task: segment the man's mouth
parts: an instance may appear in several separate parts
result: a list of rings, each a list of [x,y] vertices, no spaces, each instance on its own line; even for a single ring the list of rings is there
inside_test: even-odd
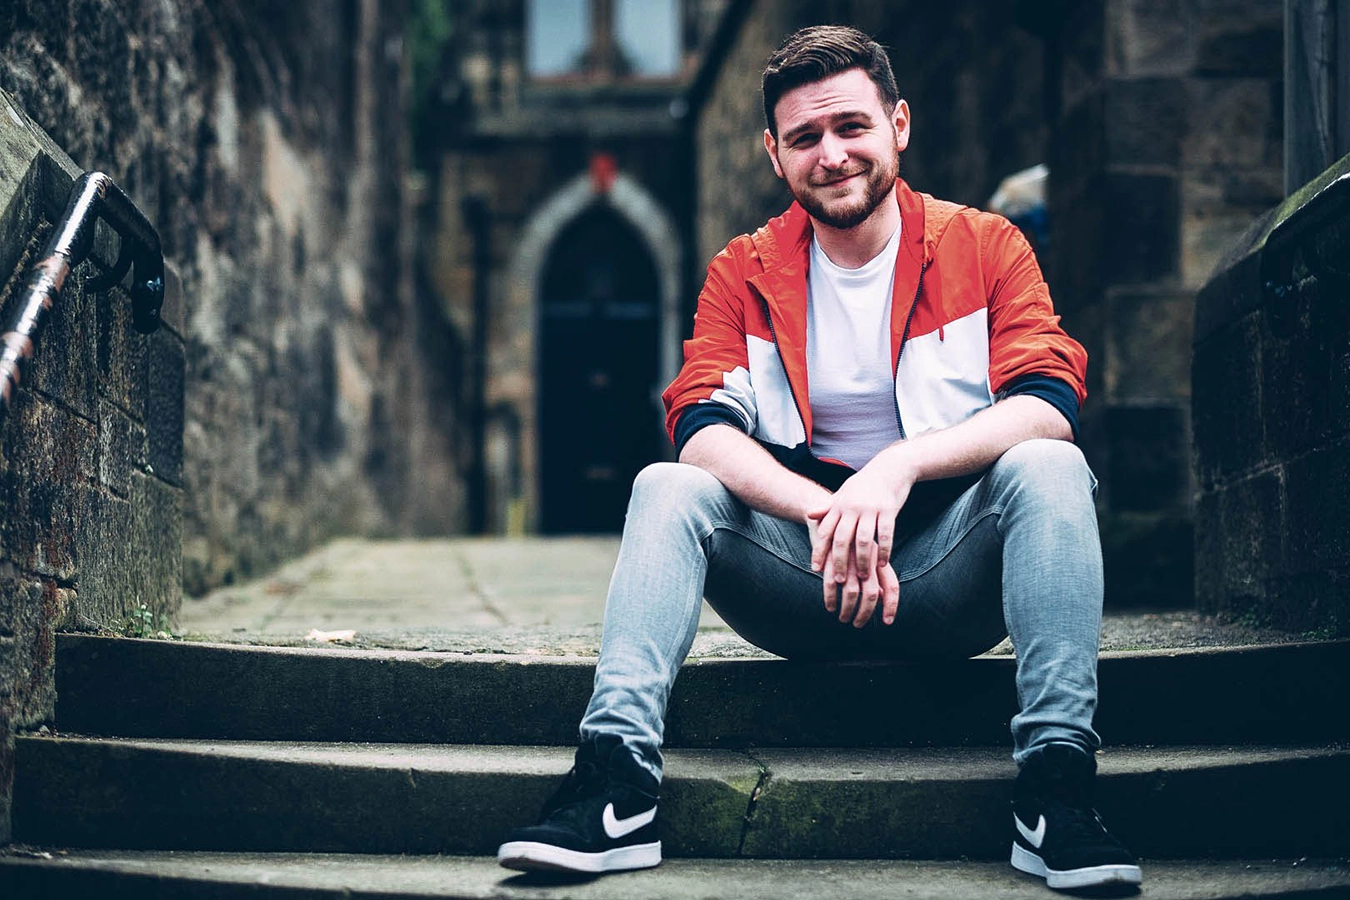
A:
[[[827,181],[818,182],[816,186],[825,187],[838,186],[854,178],[863,174],[863,169],[859,171],[834,177]]]

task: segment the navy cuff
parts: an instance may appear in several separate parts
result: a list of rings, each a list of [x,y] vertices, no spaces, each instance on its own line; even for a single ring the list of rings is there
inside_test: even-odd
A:
[[[684,446],[695,433],[705,427],[716,424],[728,424],[745,433],[746,429],[744,422],[740,415],[728,406],[715,401],[710,401],[692,405],[682,412],[674,427],[674,439],[677,461]]]
[[[1023,394],[1037,397],[1045,401],[1057,409],[1069,423],[1075,442],[1079,434],[1078,419],[1079,405],[1076,394],[1071,386],[1062,379],[1047,375],[1031,374],[1016,379],[1004,388],[1003,395],[1008,396]]]

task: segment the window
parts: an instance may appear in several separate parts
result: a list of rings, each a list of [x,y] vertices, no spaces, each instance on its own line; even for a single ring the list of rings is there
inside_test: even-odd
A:
[[[676,76],[682,67],[679,0],[526,0],[526,66],[531,77],[543,79],[581,79],[595,81],[622,79],[661,79]]]

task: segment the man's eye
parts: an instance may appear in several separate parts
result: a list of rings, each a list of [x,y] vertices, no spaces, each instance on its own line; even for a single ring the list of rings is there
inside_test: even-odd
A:
[[[855,134],[864,130],[864,126],[860,123],[853,122],[855,123],[846,123],[839,129],[842,134]]]
[[[812,134],[803,134],[792,141],[792,147],[806,147],[815,143],[818,139],[818,135]]]

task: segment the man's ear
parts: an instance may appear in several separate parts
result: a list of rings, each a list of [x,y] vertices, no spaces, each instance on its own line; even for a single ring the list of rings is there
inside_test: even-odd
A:
[[[897,151],[904,151],[907,147],[910,137],[910,112],[905,100],[901,99],[897,104],[891,116],[891,120],[895,130],[897,147]]]
[[[766,128],[763,133],[764,145],[775,173],[780,179],[784,178],[782,170],[777,157],[777,142],[768,128]]]

